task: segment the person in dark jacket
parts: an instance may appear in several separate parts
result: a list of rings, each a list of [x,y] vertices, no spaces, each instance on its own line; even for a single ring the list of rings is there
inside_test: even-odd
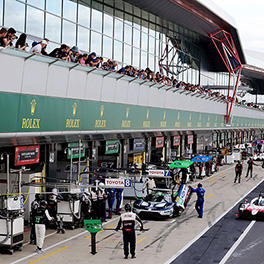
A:
[[[202,189],[202,185],[200,182],[198,185],[198,188],[194,189],[192,187],[192,192],[196,192],[197,194],[197,200],[195,206],[195,208],[198,213],[198,218],[202,218],[203,216],[203,211],[204,199],[204,195],[205,191],[203,187]]]
[[[241,179],[242,169],[243,171],[243,166],[239,160],[238,163],[235,167],[235,172],[236,174],[234,182],[235,184],[238,179],[238,183],[240,183]]]
[[[252,177],[253,169],[253,165],[259,166],[256,164],[255,164],[253,160],[251,159],[253,158],[250,158],[247,163],[248,165],[248,167],[246,176],[247,178],[250,172],[251,177],[250,175],[251,179]]]

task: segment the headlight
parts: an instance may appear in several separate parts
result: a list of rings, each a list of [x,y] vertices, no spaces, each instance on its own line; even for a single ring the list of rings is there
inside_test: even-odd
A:
[[[166,203],[164,202],[162,203],[156,204],[155,207],[157,208],[161,208],[165,207]]]
[[[149,205],[147,202],[143,201],[142,202],[140,205],[146,207]]]

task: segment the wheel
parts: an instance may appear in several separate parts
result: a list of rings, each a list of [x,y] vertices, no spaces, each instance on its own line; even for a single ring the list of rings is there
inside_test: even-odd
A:
[[[75,226],[73,224],[70,228],[72,229],[70,230],[74,230],[75,228]]]
[[[14,249],[9,249],[8,252],[8,254],[13,255],[14,251]]]

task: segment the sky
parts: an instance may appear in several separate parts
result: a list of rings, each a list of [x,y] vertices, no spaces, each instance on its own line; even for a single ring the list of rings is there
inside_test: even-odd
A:
[[[258,66],[264,68],[264,5],[264,1],[262,0],[210,0],[222,9],[230,16],[234,19],[236,24],[245,54],[246,55],[247,63],[253,65]],[[209,0],[204,0],[200,1],[205,3]]]

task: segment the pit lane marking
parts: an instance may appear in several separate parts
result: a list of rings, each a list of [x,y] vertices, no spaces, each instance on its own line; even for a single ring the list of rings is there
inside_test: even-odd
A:
[[[37,262],[48,257],[60,252],[70,247],[66,246],[65,247],[51,253],[40,258],[29,263],[30,264],[32,264]]]
[[[226,262],[230,257],[242,241],[245,237],[256,222],[254,219],[247,227],[241,235],[229,250],[223,258],[219,264],[225,264]]]
[[[212,181],[216,179],[218,177],[215,177],[210,179],[207,181]]]
[[[213,194],[211,194],[206,197],[207,198],[209,198],[213,196]]]
[[[138,244],[145,240],[147,237],[144,237],[138,241],[137,242],[136,244]]]

